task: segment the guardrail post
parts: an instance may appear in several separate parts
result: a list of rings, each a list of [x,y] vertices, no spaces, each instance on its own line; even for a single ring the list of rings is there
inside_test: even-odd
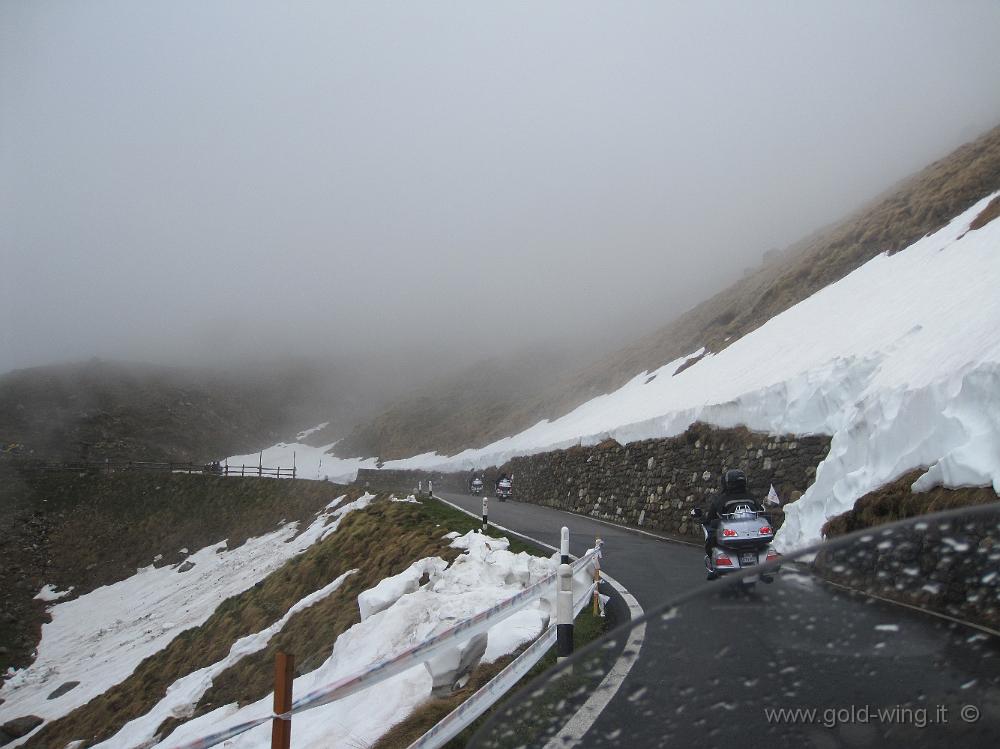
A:
[[[433,495],[433,481],[429,479],[428,482],[428,497],[434,496]]]
[[[488,526],[488,498],[484,494],[482,501],[482,530],[485,532]]]
[[[274,715],[278,716],[288,712],[292,705],[292,687],[294,675],[294,656],[278,651],[275,657]],[[272,721],[272,734],[271,749],[290,749],[291,721],[290,715],[288,718],[275,717]]]
[[[561,530],[561,542],[560,547],[561,561],[558,571],[557,614],[557,661],[561,661],[573,654],[573,610],[572,569],[570,565],[569,550],[569,529],[564,526]]]
[[[595,543],[595,548],[598,552],[595,556],[595,564],[594,577],[595,585],[593,597],[593,616],[599,615],[603,617],[604,613],[603,609],[600,605],[600,598],[599,587],[601,580],[601,559],[603,543],[601,538],[597,537]]]

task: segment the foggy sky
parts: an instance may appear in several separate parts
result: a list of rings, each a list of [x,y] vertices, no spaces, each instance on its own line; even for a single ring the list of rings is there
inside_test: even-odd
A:
[[[627,343],[737,278],[770,248],[781,247],[856,208],[891,184],[1000,122],[1000,2],[673,2],[524,2],[52,2],[7,0],[0,8],[0,370],[93,355],[213,363],[251,351],[359,354],[424,348],[460,360],[470,353],[551,338]]]

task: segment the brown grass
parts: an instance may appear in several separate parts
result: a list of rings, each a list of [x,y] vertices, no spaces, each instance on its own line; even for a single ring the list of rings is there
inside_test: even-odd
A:
[[[880,488],[860,498],[851,510],[828,520],[823,526],[822,533],[824,537],[831,538],[856,531],[929,513],[996,502],[1000,499],[991,487],[949,489],[938,487],[926,492],[914,493],[909,488],[925,470],[910,471]]]
[[[703,302],[660,329],[588,367],[553,380],[535,379],[514,398],[496,396],[461,378],[397,405],[357,431],[339,447],[349,453],[399,458],[434,449],[447,453],[482,444],[530,427],[541,419],[561,416],[587,400],[618,388],[641,371],[649,371],[704,346],[715,353],[832,282],[837,281],[881,252],[897,252],[944,225],[949,220],[1000,187],[1000,126],[902,182],[852,215],[793,244],[719,294]]]
[[[46,619],[44,605],[31,599],[45,583],[61,589],[74,588],[71,598],[133,575],[137,567],[152,565],[157,554],[162,555],[161,565],[180,561],[182,547],[194,551],[227,538],[231,549],[248,539],[274,530],[279,521],[310,520],[317,510],[347,489],[329,483],[171,474],[141,474],[87,475],[20,471],[16,465],[6,460],[0,464],[0,516],[7,531],[0,535],[0,563],[7,572],[0,579],[4,611],[14,618],[0,617],[0,633],[9,652],[0,656],[0,667],[28,665]]]
[[[982,228],[1000,215],[1000,196],[996,196],[986,207],[970,224],[970,230],[977,230]]]
[[[436,555],[452,561],[459,552],[444,541],[442,519],[458,516],[457,523],[446,521],[447,528],[461,531],[478,521],[431,504],[377,502],[367,508],[346,515],[337,532],[295,558],[254,587],[223,602],[204,624],[181,634],[162,651],[144,661],[129,678],[63,718],[47,726],[25,745],[31,749],[64,745],[72,740],[84,739],[88,745],[106,739],[128,721],[147,712],[164,696],[166,688],[178,678],[224,658],[234,640],[262,629],[282,617],[294,603],[351,569],[358,569],[332,597],[294,615],[263,651],[250,655],[220,675],[195,707],[195,716],[232,702],[247,704],[266,696],[273,687],[273,658],[278,648],[295,654],[298,675],[315,669],[327,658],[338,635],[360,620],[355,597],[388,576],[399,573],[419,558]],[[176,720],[161,725],[161,737],[177,725]],[[383,539],[378,546],[371,544],[377,535]]]

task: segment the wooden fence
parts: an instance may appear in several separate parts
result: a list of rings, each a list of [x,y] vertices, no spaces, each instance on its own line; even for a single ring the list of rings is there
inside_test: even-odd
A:
[[[99,473],[140,472],[144,471],[232,476],[249,476],[283,478],[296,478],[298,470],[294,466],[290,468],[246,465],[232,466],[228,464],[213,463],[205,464],[186,462],[104,461],[44,462],[22,462],[21,467],[29,470],[74,472],[81,473]]]

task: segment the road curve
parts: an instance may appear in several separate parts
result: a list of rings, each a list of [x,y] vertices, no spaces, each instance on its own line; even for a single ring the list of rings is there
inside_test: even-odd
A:
[[[737,749],[791,747],[879,746],[936,747],[945,742],[963,746],[995,746],[1000,732],[1000,639],[957,621],[950,622],[888,601],[850,593],[786,564],[779,584],[759,587],[753,595],[732,598],[730,585],[705,581],[701,547],[658,538],[528,502],[489,500],[489,521],[557,547],[562,525],[571,531],[571,553],[581,555],[598,535],[606,541],[603,567],[635,596],[649,615],[664,604],[686,598],[669,616],[650,616],[638,661],[582,742],[582,746],[732,746]],[[815,723],[774,722],[764,710],[775,707],[819,710]],[[482,498],[448,493],[441,497],[479,515]],[[885,720],[874,721],[861,709],[900,709]],[[976,721],[965,721],[961,710],[975,709]],[[836,709],[835,720],[823,720],[828,711]],[[930,721],[926,726],[915,723],[921,714]]]

